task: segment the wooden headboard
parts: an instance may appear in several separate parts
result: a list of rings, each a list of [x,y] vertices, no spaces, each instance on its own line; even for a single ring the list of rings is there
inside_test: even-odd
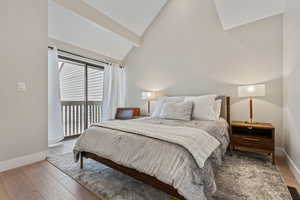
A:
[[[231,123],[230,114],[230,97],[228,96],[220,96],[215,99],[221,99],[222,101],[221,112],[220,116],[225,119],[226,119],[226,120],[228,123],[229,124]]]

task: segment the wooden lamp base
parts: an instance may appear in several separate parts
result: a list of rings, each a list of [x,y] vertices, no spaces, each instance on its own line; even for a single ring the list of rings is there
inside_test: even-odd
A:
[[[253,101],[251,96],[249,101],[250,107],[250,123],[253,123]]]
[[[249,102],[249,121],[245,121],[245,123],[252,124],[256,122],[253,122],[253,101],[252,97],[250,97]]]

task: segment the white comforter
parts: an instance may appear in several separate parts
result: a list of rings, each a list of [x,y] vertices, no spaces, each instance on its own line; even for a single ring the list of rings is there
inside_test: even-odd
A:
[[[89,128],[78,140],[74,148],[75,155],[83,151],[90,152],[111,160],[117,163],[137,170],[156,177],[163,182],[172,185],[188,200],[206,200],[216,189],[213,177],[213,166],[208,160],[220,149],[224,146],[222,138],[227,135],[223,131],[228,127],[223,123],[223,129],[218,133],[212,133],[194,124],[187,125],[180,122],[173,124],[174,120],[170,123],[162,123],[165,121],[147,120],[134,120],[130,121],[115,121],[96,124]]]

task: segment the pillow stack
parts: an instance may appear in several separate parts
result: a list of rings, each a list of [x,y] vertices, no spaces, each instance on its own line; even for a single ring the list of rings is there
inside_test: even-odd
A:
[[[216,100],[217,95],[202,95],[204,96],[188,97],[161,97],[157,100],[155,109],[151,116],[153,118],[171,119],[178,120],[185,120],[185,121],[193,119],[196,120],[200,120],[213,121],[218,120],[220,116],[222,100]]]

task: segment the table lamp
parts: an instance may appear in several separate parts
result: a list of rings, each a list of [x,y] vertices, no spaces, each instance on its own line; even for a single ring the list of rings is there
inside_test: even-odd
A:
[[[150,114],[150,104],[151,100],[154,100],[155,98],[155,92],[145,91],[143,92],[142,93],[142,99],[147,101],[148,105],[148,114]]]
[[[253,123],[253,102],[252,98],[255,97],[261,97],[266,95],[266,89],[264,84],[259,84],[257,85],[247,85],[239,86],[238,89],[238,96],[241,97],[249,97],[250,115],[250,123]]]

